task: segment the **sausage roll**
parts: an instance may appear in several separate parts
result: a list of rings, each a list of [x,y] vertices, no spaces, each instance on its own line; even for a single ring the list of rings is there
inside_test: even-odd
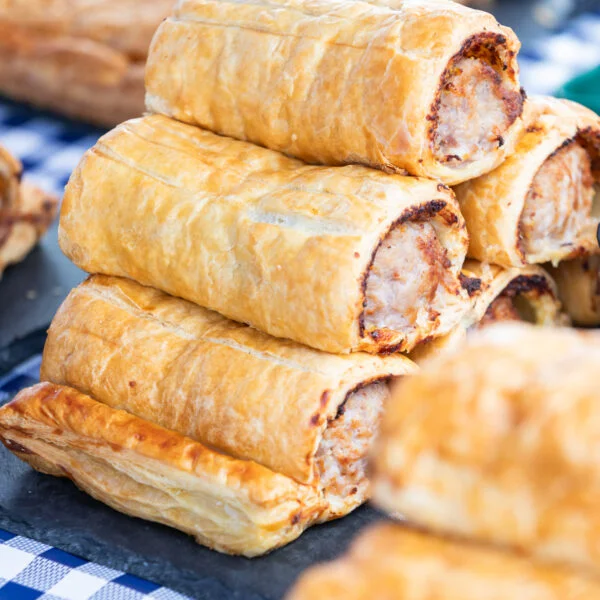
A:
[[[565,325],[569,324],[569,319],[561,310],[556,284],[546,270],[537,265],[531,265],[521,268],[504,268],[494,265],[489,265],[473,260],[467,260],[461,273],[463,285],[471,297],[471,309],[462,320],[449,334],[418,345],[409,356],[418,363],[444,351],[455,351],[470,332],[500,321],[519,321],[548,326]]]
[[[56,215],[58,203],[56,198],[45,193],[36,187],[26,182],[21,181],[22,169],[22,164],[0,145],[0,277],[7,266],[21,261],[30,251],[49,227]]]
[[[414,363],[402,356],[377,357],[366,354],[330,355],[270,336],[224,318],[218,314],[128,280],[95,275],[71,292],[57,313],[47,335],[40,378],[74,388],[114,408],[122,409],[234,456],[255,461],[304,483],[315,483],[327,498],[331,515],[342,515],[364,501],[369,492],[365,472],[366,460],[388,392],[388,378],[414,372]]]
[[[323,506],[322,498],[312,486],[303,485],[250,461],[243,461],[219,453],[185,437],[125,412],[111,408],[67,387],[41,383],[20,393],[11,403],[0,409],[0,439],[9,450],[41,472],[71,479],[82,489],[97,499],[124,513],[169,525],[192,535],[202,544],[219,551],[251,557],[265,553],[298,537],[306,528],[320,519]]]
[[[221,137],[158,114],[122,124],[104,137],[84,157],[66,188],[58,237],[63,251],[77,265],[88,272],[124,276],[202,305],[278,337],[285,337],[329,352],[410,350],[420,339],[449,332],[469,306],[458,279],[468,243],[466,228],[451,189],[430,180],[387,174],[360,166],[314,167],[248,143]]]
[[[586,253],[598,247],[596,235],[600,214],[600,206],[594,206],[594,187],[600,177],[600,118],[588,109],[569,101],[540,97],[528,101],[526,112],[526,130],[513,155],[493,171],[474,180],[462,184],[455,189],[470,235],[469,257],[505,266],[522,266],[526,264],[549,262],[554,263]]]
[[[362,163],[372,167],[430,177],[452,184],[471,179],[494,168],[513,150],[524,99],[519,87],[516,57],[520,45],[514,33],[487,14],[449,1],[409,0],[271,0],[241,4],[233,0],[179,0],[173,15],[159,27],[151,45],[146,74],[147,109],[223,134],[278,150],[312,163],[331,164]]]
[[[144,66],[151,37],[159,23],[169,12],[174,0],[154,0],[147,2],[140,0],[0,0],[0,93],[77,118],[105,126],[110,126],[144,112]]]
[[[437,532],[450,533],[517,549],[547,560],[582,565],[600,571],[600,464],[596,456],[600,431],[600,391],[597,375],[600,358],[600,335],[563,328],[540,328],[529,325],[504,323],[487,327],[470,337],[458,353],[446,353],[429,363],[422,373],[401,381],[387,407],[373,461],[372,489],[378,505],[395,515]]]
[[[576,325],[587,326],[600,326],[600,254],[596,253],[588,256],[559,263],[558,267],[549,269],[557,283],[560,297],[568,314]]]
[[[346,554],[334,562],[313,567],[303,574],[287,597],[288,600],[432,600],[596,600],[600,595],[600,585],[596,579],[586,577],[572,570],[536,564],[522,557],[479,546],[458,543],[449,539],[437,538],[425,533],[386,523],[370,527],[360,535]]]

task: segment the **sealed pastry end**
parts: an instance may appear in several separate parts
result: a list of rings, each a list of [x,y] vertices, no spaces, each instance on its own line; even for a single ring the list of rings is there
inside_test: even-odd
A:
[[[169,525],[194,536],[198,542],[218,551],[251,557],[263,554],[292,541],[320,517],[323,507],[321,495],[312,487],[303,485],[250,461],[243,461],[221,454],[189,439],[120,410],[115,410],[67,387],[43,383],[23,391],[10,403],[0,410],[0,438],[8,449],[40,471],[67,477],[95,498],[124,513]]]

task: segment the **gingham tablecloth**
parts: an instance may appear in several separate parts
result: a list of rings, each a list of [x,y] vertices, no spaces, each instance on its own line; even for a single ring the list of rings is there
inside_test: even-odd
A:
[[[140,600],[144,598],[156,598],[166,600],[183,599],[182,595],[142,579],[89,562],[41,543],[0,530],[0,600],[92,600]],[[0,100],[0,142],[22,159],[27,177],[49,191],[61,194],[69,176],[85,150],[92,146],[103,132],[96,128],[55,118],[14,103]],[[573,77],[600,64],[600,11],[580,16],[574,20],[561,32],[523,48],[520,58],[522,84],[530,94],[550,94]],[[7,376],[0,378],[0,404],[8,400],[21,389],[38,382],[41,356],[35,356],[15,369]]]

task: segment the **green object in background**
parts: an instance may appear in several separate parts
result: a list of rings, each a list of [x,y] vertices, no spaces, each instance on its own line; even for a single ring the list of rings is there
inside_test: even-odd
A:
[[[556,96],[578,102],[600,114],[600,66],[579,76],[566,83],[557,91]]]

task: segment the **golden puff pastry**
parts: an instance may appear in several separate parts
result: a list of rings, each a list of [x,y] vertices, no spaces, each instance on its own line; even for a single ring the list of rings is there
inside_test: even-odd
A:
[[[471,309],[462,320],[449,334],[419,345],[410,353],[410,357],[418,363],[446,351],[455,351],[466,338],[469,333],[496,322],[505,321],[521,321],[546,326],[569,325],[569,317],[562,312],[555,282],[546,270],[537,265],[531,265],[521,268],[503,268],[496,265],[489,265],[473,260],[467,260],[463,266],[462,275],[463,286],[467,289],[471,299]]]
[[[369,491],[365,472],[366,460],[388,392],[388,378],[416,372],[415,365],[403,356],[376,357],[366,354],[330,355],[267,335],[195,305],[125,279],[95,275],[71,292],[55,317],[47,335],[40,378],[74,388],[114,408],[122,409],[241,459],[253,460],[302,483],[315,483],[327,500],[329,516],[342,516],[364,501]]]
[[[361,533],[346,554],[334,562],[313,567],[303,574],[288,595],[286,600],[518,600],[595,600],[600,597],[600,583],[575,571],[533,563],[525,558],[495,550],[436,537],[398,525],[386,523],[374,526]]]
[[[150,2],[139,0],[0,0],[0,93],[22,100],[77,118],[105,126],[111,126],[129,118],[142,114],[144,110],[144,66],[151,38],[160,21],[168,15],[174,0],[154,0]]]
[[[30,251],[49,227],[57,214],[58,200],[54,197],[45,193],[36,187],[21,180],[22,172],[22,164],[4,148],[0,145],[0,277],[7,266],[20,262]]]
[[[504,266],[521,266],[532,263],[550,262],[554,263],[586,253],[598,247],[596,232],[599,223],[600,207],[594,206],[594,185],[599,181],[598,160],[600,156],[600,116],[571,101],[542,97],[529,99],[525,112],[525,132],[513,154],[495,170],[472,181],[466,182],[455,188],[470,235],[469,257]]]
[[[219,453],[187,438],[122,411],[113,409],[67,387],[42,383],[22,391],[11,403],[0,409],[0,439],[9,450],[41,472],[70,479],[95,498],[124,513],[169,525],[194,536],[198,542],[218,551],[251,557],[263,554],[296,538],[309,526],[319,520],[323,506],[321,496],[310,486],[303,485],[252,462],[238,460]]]
[[[600,325],[600,252],[588,256],[562,262],[555,268],[549,268],[557,283],[560,297],[568,314],[576,325],[587,326],[595,326]]]
[[[60,247],[73,262],[88,272],[124,276],[194,302],[278,337],[288,338],[328,352],[409,350],[423,338],[445,334],[459,321],[469,304],[458,279],[469,238],[451,189],[430,180],[387,174],[360,166],[334,167],[309,166],[276,152],[213,134],[157,114],[122,124],[104,137],[86,154],[70,179],[63,203],[59,232]]]
[[[231,0],[179,0],[172,15],[158,29],[151,46],[146,74],[146,108],[223,134],[278,150],[312,163],[333,164],[361,163],[386,170],[430,177],[452,185],[494,169],[512,151],[522,112],[523,96],[519,86],[516,56],[520,45],[512,30],[500,26],[492,16],[449,1],[409,0],[278,0],[241,3]]]
[[[373,471],[371,482],[376,503],[395,517],[402,518],[436,532],[452,534],[522,551],[546,560],[583,566],[596,572],[600,571],[600,468],[596,453],[600,436],[600,389],[597,375],[600,362],[600,335],[563,328],[539,328],[527,324],[503,324],[489,326],[469,337],[459,352],[444,354],[427,364],[422,373],[406,379],[395,389],[382,422],[379,441],[373,452]]]

